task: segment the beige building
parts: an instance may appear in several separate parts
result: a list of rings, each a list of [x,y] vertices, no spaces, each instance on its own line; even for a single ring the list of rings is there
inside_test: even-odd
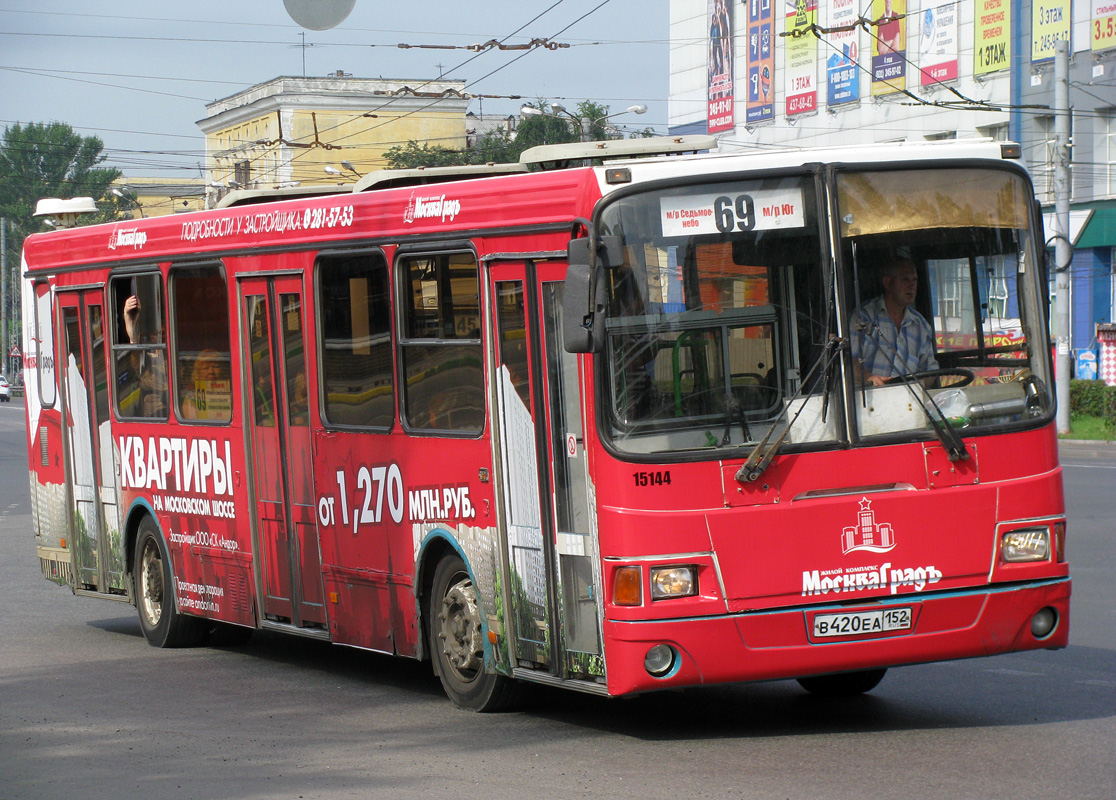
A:
[[[133,177],[126,179],[122,177],[113,183],[109,190],[114,193],[119,192],[122,206],[127,207],[134,218],[161,216],[200,210],[206,208],[206,190],[205,181],[200,178],[178,178],[174,179]]]
[[[211,189],[221,195],[230,188],[270,188],[296,184],[309,185],[355,181],[361,175],[384,168],[383,152],[412,140],[461,150],[467,146],[466,119],[468,100],[464,93],[464,81],[358,78],[340,74],[325,77],[279,77],[207,105],[207,116],[197,123],[206,137],[207,179]]]

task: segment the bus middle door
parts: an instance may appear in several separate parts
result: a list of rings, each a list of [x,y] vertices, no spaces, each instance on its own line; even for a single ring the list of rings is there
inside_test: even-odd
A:
[[[510,575],[506,591],[509,605],[506,622],[514,631],[513,659],[517,666],[545,670],[563,679],[603,681],[599,608],[599,558],[590,525],[577,357],[564,351],[561,340],[562,302],[566,264],[549,262],[494,263],[487,274],[496,338],[493,381],[499,400],[493,435],[498,438],[507,546],[506,561]]]
[[[257,571],[263,618],[300,627],[324,628],[326,624],[313,489],[311,442],[307,398],[306,342],[301,276],[273,276],[240,280],[244,395],[249,398],[247,421],[249,462],[253,478],[256,525]]]

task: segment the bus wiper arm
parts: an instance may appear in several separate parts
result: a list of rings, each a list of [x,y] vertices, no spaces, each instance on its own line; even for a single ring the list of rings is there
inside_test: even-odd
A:
[[[775,428],[774,424],[769,426],[764,436],[752,451],[747,459],[736,474],[735,479],[739,481],[754,482],[764,473],[777,453],[786,437],[805,408],[804,402],[788,422],[782,433],[774,441],[769,443],[770,438]],[[821,366],[823,375],[828,375],[831,365],[841,351],[844,341],[832,335],[824,347],[822,355],[811,368],[788,403],[788,408],[801,398],[807,387],[811,385],[814,377]]]
[[[915,382],[910,374],[902,374],[893,379],[903,383],[925,414],[936,436],[945,449],[950,462],[969,459],[970,455],[960,434],[953,427],[933,398],[927,393],[920,393],[913,387]]]
[[[866,330],[884,356],[889,356],[893,369],[899,374],[890,380],[902,382],[925,414],[936,436],[946,450],[950,462],[969,459],[970,455],[960,435],[952,426],[932,397],[927,393],[920,394],[914,387],[911,374],[902,372],[902,368],[896,351],[887,346],[878,325],[865,321],[857,320],[857,330]],[[923,396],[933,409],[933,414],[924,402]],[[867,381],[863,390],[866,401]]]

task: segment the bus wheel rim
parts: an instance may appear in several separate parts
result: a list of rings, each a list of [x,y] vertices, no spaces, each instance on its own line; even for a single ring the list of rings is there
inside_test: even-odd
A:
[[[466,579],[451,586],[445,593],[439,615],[439,637],[447,663],[462,680],[472,680],[483,666],[483,640],[481,622],[475,590],[470,580]]]
[[[145,617],[152,627],[157,626],[161,618],[164,593],[162,565],[161,559],[155,548],[149,545],[145,549],[142,562],[141,580],[142,594],[140,600]]]

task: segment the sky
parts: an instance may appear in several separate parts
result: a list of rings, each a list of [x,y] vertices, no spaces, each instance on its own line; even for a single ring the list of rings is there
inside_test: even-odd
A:
[[[502,96],[471,100],[469,111],[515,115],[523,101],[554,100],[571,109],[584,98],[607,105],[613,113],[641,102],[649,107],[647,114],[617,116],[616,123],[666,132],[669,64],[669,0],[483,0],[477,2],[357,0],[349,17],[330,31],[301,29],[288,15],[281,0],[194,0],[190,3],[137,0],[0,0],[0,129],[17,123],[61,121],[104,142],[107,164],[123,169],[126,177],[199,177],[205,142],[196,122],[206,115],[205,104],[282,75],[321,76],[341,70],[354,76],[421,80],[441,77],[465,80],[468,94]],[[538,38],[571,46],[554,49],[472,51],[466,48],[494,40],[522,44]]]

